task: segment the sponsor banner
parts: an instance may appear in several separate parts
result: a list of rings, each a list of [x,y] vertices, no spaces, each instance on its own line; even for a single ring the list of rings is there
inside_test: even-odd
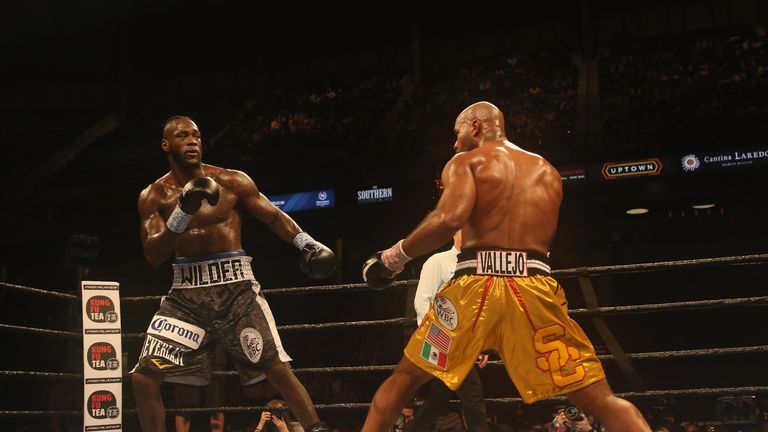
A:
[[[120,374],[122,358],[118,348],[120,345],[120,334],[114,334],[104,335],[98,334],[85,334],[84,339],[85,369],[90,372],[89,376],[92,378],[109,378],[114,376],[116,372]]]
[[[150,335],[147,335],[145,342],[140,353],[139,358],[150,357],[150,360],[155,367],[160,370],[173,367],[184,366],[184,357],[191,349],[174,345]]]
[[[356,191],[356,198],[358,204],[363,204],[388,201],[393,201],[393,187],[379,187],[375,185],[369,189]]]
[[[691,153],[681,156],[679,160],[681,170],[686,173],[749,167],[756,166],[768,166],[768,148],[754,148],[750,149],[711,152]]]
[[[115,282],[91,281],[83,281],[81,284],[82,296],[83,326],[84,403],[84,431],[122,431],[122,379],[123,373],[121,335],[121,314],[119,292],[119,284]]]
[[[602,177],[606,180],[613,180],[633,177],[648,176],[656,176],[661,174],[662,170],[662,161],[658,158],[646,158],[636,160],[620,162],[607,162],[602,165],[601,172]]]
[[[558,170],[561,176],[562,183],[574,183],[586,181],[586,169],[583,167],[565,167]]]
[[[194,350],[198,348],[203,340],[205,335],[205,330],[192,324],[172,318],[159,315],[155,315],[151,321],[147,330],[147,334],[161,336],[181,344]]]
[[[335,191],[332,189],[325,190],[293,193],[291,194],[277,195],[268,197],[272,204],[286,212],[291,212],[327,208],[331,208],[335,206]]]
[[[112,383],[108,384],[87,384],[84,396],[84,431],[122,431],[122,383]]]

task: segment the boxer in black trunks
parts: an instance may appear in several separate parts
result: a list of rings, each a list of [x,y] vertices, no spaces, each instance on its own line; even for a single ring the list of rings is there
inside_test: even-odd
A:
[[[336,259],[334,253],[307,234],[286,214],[274,206],[259,190],[251,178],[243,172],[203,164],[201,134],[196,124],[187,116],[175,116],[165,122],[161,146],[168,159],[170,171],[141,192],[138,201],[141,224],[140,234],[146,260],[156,268],[175,255],[173,286],[150,323],[138,363],[131,374],[141,426],[145,432],[165,431],[165,412],[160,390],[163,381],[206,386],[210,381],[213,343],[216,338],[223,344],[231,361],[239,369],[242,385],[254,383],[264,377],[280,392],[294,415],[307,431],[327,431],[327,427],[318,417],[308,393],[286,363],[291,360],[282,347],[273,316],[251,271],[250,259],[241,248],[241,226],[243,217],[249,215],[262,222],[280,238],[295,245],[301,253],[300,268],[314,279],[329,277],[336,269]]]

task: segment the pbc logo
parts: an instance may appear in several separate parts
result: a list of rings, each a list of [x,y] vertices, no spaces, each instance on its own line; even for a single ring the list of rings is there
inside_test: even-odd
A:
[[[87,355],[87,360],[89,365],[92,369],[101,371],[108,370],[114,370],[118,369],[120,365],[115,348],[111,344],[104,342],[98,342],[93,344],[88,348]]]
[[[105,296],[93,296],[87,300],[87,317],[93,322],[102,323],[106,322],[113,323],[118,321],[118,315],[115,310],[115,306],[111,299]]]
[[[117,400],[115,396],[112,392],[105,390],[101,390],[93,393],[88,397],[87,405],[87,409],[90,416],[95,419],[100,419],[115,418],[119,416],[120,411],[117,405]]]

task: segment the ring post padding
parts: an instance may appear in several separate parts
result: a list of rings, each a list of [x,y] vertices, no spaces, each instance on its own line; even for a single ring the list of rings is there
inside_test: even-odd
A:
[[[84,399],[83,424],[85,432],[106,430],[113,431],[122,431],[122,358],[119,284],[115,282],[91,281],[81,281],[83,321],[83,359]]]

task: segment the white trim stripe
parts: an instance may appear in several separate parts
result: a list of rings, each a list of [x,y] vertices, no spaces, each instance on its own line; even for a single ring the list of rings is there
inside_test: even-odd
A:
[[[276,325],[272,312],[266,300],[261,296],[257,294],[256,300],[265,316],[280,360],[283,362],[290,362],[292,359],[284,350]]]

